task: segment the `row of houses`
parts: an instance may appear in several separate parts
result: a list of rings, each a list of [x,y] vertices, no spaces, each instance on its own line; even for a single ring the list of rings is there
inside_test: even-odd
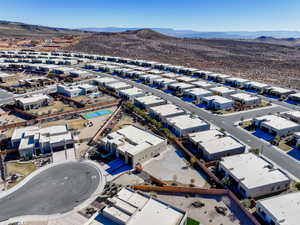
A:
[[[150,115],[166,124],[169,129],[179,136],[183,135],[187,135],[190,141],[194,143],[198,150],[202,152],[203,156],[206,160],[221,160],[218,166],[218,173],[229,180],[231,187],[244,198],[258,198],[272,194],[276,194],[288,189],[291,181],[288,175],[263,158],[251,153],[244,153],[245,149],[245,145],[233,137],[221,131],[214,129],[210,130],[210,126],[200,119],[189,114],[175,105],[169,103],[159,97],[152,95],[148,95],[144,93],[144,96],[138,97],[133,97],[134,104],[139,107],[148,111]],[[117,152],[118,156],[123,158],[129,163],[144,163],[165,149],[166,143],[161,139],[155,143],[152,138],[137,133],[149,131],[139,131],[140,128],[132,127],[126,127],[109,135],[101,141],[103,148]],[[269,201],[269,199],[258,201],[257,209],[262,217],[271,224],[275,219],[270,219],[273,215],[272,209],[265,209],[272,212],[264,212],[261,205],[265,205],[264,201]],[[134,150],[138,147],[144,153],[135,157],[130,149]],[[278,197],[272,197],[272,199],[286,198],[285,194]],[[121,90],[120,93],[132,89],[132,88]],[[149,143],[145,144],[146,139]]]
[[[0,63],[0,69],[4,70],[8,70],[11,68],[19,68],[25,71],[27,71],[35,73],[51,73],[59,75],[63,74],[63,75],[72,77],[77,78],[88,78],[92,74],[84,70],[80,70],[75,68],[70,67],[66,67],[59,65],[47,65],[38,63],[38,64],[17,63]],[[5,74],[1,76],[5,78],[1,79],[2,82],[6,82],[8,81],[4,79],[9,79],[7,75],[5,75]],[[16,76],[14,75],[10,73],[10,76]]]
[[[45,52],[35,52],[13,51],[1,51],[0,54],[3,57],[10,56],[16,56],[33,55],[37,57],[53,56],[62,57],[71,57],[75,59],[97,60],[97,64],[99,62],[114,63],[120,65],[125,65],[144,68],[148,68],[168,72],[177,73],[192,76],[196,76],[221,83],[227,83],[236,87],[240,87],[247,88],[259,91],[266,91],[271,94],[278,96],[287,96],[291,95],[290,99],[296,100],[300,100],[300,93],[295,93],[295,91],[283,88],[277,87],[273,87],[269,85],[257,82],[253,82],[246,79],[233,77],[230,75],[223,74],[200,70],[195,68],[190,68],[179,66],[177,66],[155,62],[150,62],[142,60],[137,60],[125,58],[117,57],[106,56],[94,55],[79,53]],[[192,78],[186,77],[188,78],[180,78],[184,81],[191,81]],[[118,68],[122,74],[123,73],[122,68]]]

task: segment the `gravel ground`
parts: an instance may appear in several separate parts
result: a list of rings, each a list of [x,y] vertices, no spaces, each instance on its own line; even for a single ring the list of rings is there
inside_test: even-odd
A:
[[[205,178],[205,176],[194,169],[187,166],[187,162],[184,158],[180,150],[174,148],[173,146],[169,145],[167,150],[160,155],[159,157],[155,158],[150,161],[144,166],[144,170],[152,175],[165,181],[173,181],[175,176],[178,183],[189,185],[192,178],[195,180],[194,185],[199,187],[203,187],[207,185]]]

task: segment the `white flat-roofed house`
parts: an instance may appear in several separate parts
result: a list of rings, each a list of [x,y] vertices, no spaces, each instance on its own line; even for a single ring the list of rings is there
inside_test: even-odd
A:
[[[179,74],[171,73],[164,73],[160,75],[163,77],[170,78],[171,79],[175,79],[180,76]]]
[[[114,72],[114,73],[119,75],[119,76],[123,77],[127,76],[127,74],[131,72],[132,71],[134,71],[132,69],[124,68],[118,68],[120,69],[116,69]]]
[[[153,84],[153,81],[156,79],[158,79],[162,77],[158,75],[149,74],[145,74],[147,75],[143,75],[139,77],[140,79],[150,84]]]
[[[273,165],[269,162],[262,158],[256,155],[251,153],[241,154],[225,157],[220,161],[218,168],[219,171],[223,176],[228,178],[230,183],[232,187],[246,198],[256,198],[277,193],[287,190],[289,186],[291,180],[284,172],[279,169],[275,169]]]
[[[137,70],[130,70],[132,71],[128,71],[126,74],[126,76],[130,77],[131,78],[138,78],[146,74],[145,73],[145,72]]]
[[[300,123],[300,111],[289,111],[281,113],[281,116],[287,118],[292,121],[297,122],[295,123]]]
[[[204,81],[198,80],[200,81],[193,82],[191,83],[197,87],[208,89],[216,86],[215,84],[205,81]]]
[[[91,75],[92,74],[86,71],[80,70],[72,70],[74,71],[70,71],[69,73],[71,77],[81,78],[85,78]]]
[[[225,80],[229,78],[230,77],[231,77],[230,75],[215,73],[210,73],[207,75],[208,79],[211,79],[217,82],[221,83],[225,82]]]
[[[77,85],[75,86],[69,86],[61,85],[57,85],[57,93],[61,94],[65,96],[70,97],[80,96],[82,93],[82,89],[80,89]]]
[[[278,196],[276,196],[261,200],[257,201],[256,208],[256,212],[266,224],[273,225],[298,225],[299,223],[300,200],[300,191],[297,192],[289,193]]]
[[[212,95],[212,92],[208,90],[200,88],[194,88],[190,89],[184,90],[184,95],[196,101],[197,103],[201,101],[200,100],[204,97]]]
[[[210,88],[211,91],[217,95],[219,95],[225,97],[230,97],[228,96],[235,94],[237,91],[235,89],[227,88],[229,87],[220,86],[218,87]]]
[[[118,92],[118,91],[132,88],[133,87],[129,84],[125,82],[113,82],[115,83],[110,83],[106,84],[106,88],[113,91]]]
[[[186,114],[186,112],[177,106],[173,104],[166,104],[164,105],[163,105],[152,107],[149,109],[150,113],[150,115],[154,118],[159,120],[165,123],[167,118],[177,116]]]
[[[93,83],[100,86],[104,86],[104,87],[108,84],[118,82],[118,80],[110,77],[99,77],[101,78],[97,78],[93,79]]]
[[[244,87],[244,86],[248,81],[249,83],[249,80],[241,78],[233,77],[228,77],[230,78],[226,78],[225,81],[227,83],[235,87],[240,87],[240,88]]]
[[[98,90],[97,86],[96,86],[89,84],[71,85],[63,85],[59,84],[61,85],[57,85],[57,93],[61,94],[68,97],[73,97],[86,95],[97,92]]]
[[[15,79],[15,75],[13,74],[11,74],[0,72],[0,82],[4,83],[7,82],[11,81],[11,80]]]
[[[119,96],[128,100],[129,100],[133,101],[136,97],[137,98],[145,96],[145,94],[143,90],[135,87],[127,89],[123,90],[120,90],[119,92]]]
[[[300,131],[300,125],[287,119],[274,115],[265,115],[260,117],[254,118],[253,122],[255,126],[271,134],[278,136],[285,136],[291,134],[295,132]]]
[[[70,148],[74,148],[74,141],[73,136],[68,129],[66,125],[59,125],[57,126],[53,126],[44,128],[40,128],[37,126],[24,127],[20,128],[16,128],[13,133],[11,139],[11,143],[13,147],[18,149],[21,158],[29,159],[36,155],[36,152],[39,151],[42,153],[51,153],[51,152]]]
[[[248,106],[253,105],[257,105],[261,104],[261,98],[257,96],[253,96],[249,94],[243,93],[238,93],[231,95],[231,98],[236,101],[242,104],[242,105],[246,105]]]
[[[151,107],[167,104],[167,101],[161,98],[154,95],[147,95],[147,96],[136,98],[135,97],[134,104],[137,106],[142,109],[150,110],[148,109]]]
[[[112,198],[108,199],[109,204],[104,208],[102,212],[104,217],[105,217],[117,224],[124,225],[151,225],[155,224],[164,225],[185,225],[187,220],[187,214],[185,211],[181,210],[143,193],[134,191],[127,188],[123,188],[117,195]],[[112,224],[111,222],[108,224]]]
[[[52,104],[53,102],[53,98],[47,95],[43,94],[35,94],[30,96],[24,97],[20,97],[15,99],[15,105],[19,108],[23,109],[24,110],[28,110],[37,109],[44,106],[48,106]]]
[[[209,124],[198,117],[191,115],[179,115],[181,116],[177,116],[169,118],[166,119],[166,122],[169,128],[176,136],[181,137],[187,135],[187,134],[202,131],[209,130],[210,128],[210,124]]]
[[[163,71],[155,69],[150,69],[152,70],[148,70],[147,73],[149,73],[153,75],[159,75],[159,76],[164,73]]]
[[[177,80],[181,82],[184,82],[189,83],[194,82],[198,80],[198,78],[194,78],[186,76],[180,76],[175,78],[177,79]]]
[[[288,99],[294,101],[300,101],[300,92],[299,92],[292,94],[288,95]]]
[[[199,148],[199,144],[202,143],[210,141],[223,137],[227,136],[222,132],[216,129],[212,129],[210,130],[204,131],[188,134],[189,141],[194,144],[197,148]]]
[[[167,78],[161,78],[153,80],[153,84],[157,85],[158,87],[165,88],[169,85],[167,84],[176,83],[176,80],[171,79]]]
[[[190,73],[192,74],[190,75],[196,76],[200,78],[204,78],[204,77],[206,73],[207,72],[209,71],[198,70],[200,69],[196,69]]]
[[[118,69],[121,67],[117,65],[104,65],[98,68],[100,69],[100,70],[105,72],[112,73],[117,69]]]
[[[278,87],[271,87],[267,89],[268,93],[275,96],[282,97],[286,97],[291,94],[295,93],[295,91],[289,89]]]
[[[254,90],[259,91],[263,91],[270,87],[269,85],[263,83],[252,81],[245,83],[245,88]]]
[[[106,151],[105,155],[115,154],[115,155],[134,167],[138,164],[142,164],[152,158],[166,149],[167,143],[166,139],[163,138],[140,128],[130,125],[129,125],[109,134],[105,137],[100,140],[100,144]]]
[[[168,89],[176,91],[178,91],[182,92],[186,89],[194,88],[195,86],[192,84],[180,82],[176,82],[178,83],[174,83],[168,84]]]
[[[97,92],[98,90],[97,86],[90,84],[84,83],[86,84],[81,84],[77,86],[82,90],[82,95],[86,95]]]
[[[70,75],[70,72],[75,70],[73,69],[75,68],[71,68],[59,66],[50,65],[46,65],[48,69],[52,72],[56,74],[61,74]],[[44,70],[46,69],[44,67],[40,67]]]
[[[203,158],[209,161],[214,160],[218,160],[223,157],[233,155],[244,153],[245,149],[245,146],[234,138],[229,136],[224,137],[220,136],[222,137],[217,137],[214,139],[207,141],[198,143],[199,148],[202,152],[203,156]]]
[[[212,96],[207,96],[202,98],[202,102],[208,105],[207,106],[207,107],[212,109],[219,110],[224,110],[231,109],[233,107],[234,103],[234,101],[218,95],[214,95]]]
[[[299,148],[300,144],[300,132],[295,132],[293,135],[293,139],[296,147]]]
[[[100,67],[104,65],[102,62],[99,62],[95,63],[89,63],[85,64],[85,69],[99,70]]]

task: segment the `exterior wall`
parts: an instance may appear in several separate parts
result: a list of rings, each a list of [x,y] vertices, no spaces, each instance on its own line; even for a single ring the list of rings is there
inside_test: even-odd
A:
[[[268,224],[273,225],[271,224],[280,225],[280,222],[279,224],[278,219],[274,217],[266,210],[265,209],[260,203],[261,202],[257,202],[256,208],[256,212],[261,218],[263,220]]]
[[[159,103],[145,104],[141,102],[140,102],[135,99],[134,102],[134,104],[138,107],[148,110],[152,107],[166,104],[166,101],[160,102]]]
[[[51,105],[53,103],[53,99],[46,99],[38,101],[25,104],[21,103],[23,102],[17,101],[16,102],[16,106],[22,108],[24,110],[28,110],[40,108],[40,107],[45,106]]]
[[[278,182],[273,184],[267,185],[260,187],[259,187],[252,189],[246,189],[246,191],[249,197],[255,198],[268,195],[275,193],[276,193],[287,190],[290,183],[290,181],[284,181],[282,182]]]
[[[155,112],[150,109],[150,114],[152,117],[157,119],[163,122],[163,123],[167,123],[167,118],[172,117],[183,115],[186,113],[184,111],[182,112],[173,113],[166,116],[163,116],[159,114],[155,114],[157,113]]]
[[[34,153],[34,149],[32,148],[26,148],[24,149],[19,149],[19,153],[21,158],[30,159],[32,158]]]
[[[216,153],[212,154],[211,154],[205,150],[206,149],[201,148],[201,143],[199,146],[199,149],[201,149],[203,153],[203,157],[207,160],[209,161],[214,160],[218,160],[222,158],[222,157],[229,156],[233,155],[240,154],[244,153],[245,149],[245,146],[242,146],[238,148],[230,149],[226,151]]]
[[[209,130],[211,125],[207,124],[201,126],[188,128],[186,129],[180,129],[179,127],[175,126],[172,124],[168,125],[170,126],[172,130],[176,133],[176,135],[180,137],[188,134],[191,133],[203,131]]]
[[[125,223],[117,218],[118,217],[113,216],[109,214],[104,211],[101,213],[103,213],[103,217],[104,216],[110,220],[116,223],[121,225],[125,225]]]
[[[231,175],[230,171],[228,170],[220,164],[219,165],[219,170],[223,170],[221,171],[225,172],[225,176],[229,176],[235,180],[238,184],[237,189],[245,198],[255,198],[264,196],[283,191],[287,189],[289,185],[290,181],[284,181],[278,182],[263,186],[260,186],[255,188],[249,189],[243,185]],[[242,191],[243,189],[244,191],[244,192]]]
[[[215,109],[220,109],[220,110],[224,109],[228,109],[233,107],[233,103],[232,102],[221,104],[220,104],[217,102],[213,102],[213,105]]]
[[[135,98],[142,97],[146,94],[143,93],[135,94],[136,95],[131,95],[129,96],[128,94],[124,94],[121,92],[119,92],[119,96],[126,99],[133,101]]]
[[[289,100],[300,101],[300,97],[294,96],[288,96],[288,98]]]
[[[263,123],[262,124],[261,122],[260,127],[263,128],[267,129],[269,133],[273,133],[279,136],[285,136],[291,133],[295,132],[300,131],[300,126],[295,127],[291,128],[288,128],[280,130],[274,129],[274,128],[267,125]]]

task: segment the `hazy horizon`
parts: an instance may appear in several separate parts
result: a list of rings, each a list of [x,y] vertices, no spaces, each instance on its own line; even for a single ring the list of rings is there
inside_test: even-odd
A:
[[[247,2],[240,0],[233,0],[221,1],[213,0],[209,1],[197,0],[188,0],[184,2],[177,0],[166,0],[162,1],[156,0],[145,2],[134,0],[123,1],[119,0],[112,2],[97,0],[84,1],[80,0],[67,0],[62,2],[57,0],[47,1],[27,0],[25,4],[19,0],[2,1],[0,12],[1,20],[13,21],[46,26],[75,29],[93,27],[153,28],[169,28],[179,30],[192,30],[200,32],[241,32],[272,31],[300,31],[300,2],[295,0],[289,0],[285,1],[277,0],[255,0]]]

